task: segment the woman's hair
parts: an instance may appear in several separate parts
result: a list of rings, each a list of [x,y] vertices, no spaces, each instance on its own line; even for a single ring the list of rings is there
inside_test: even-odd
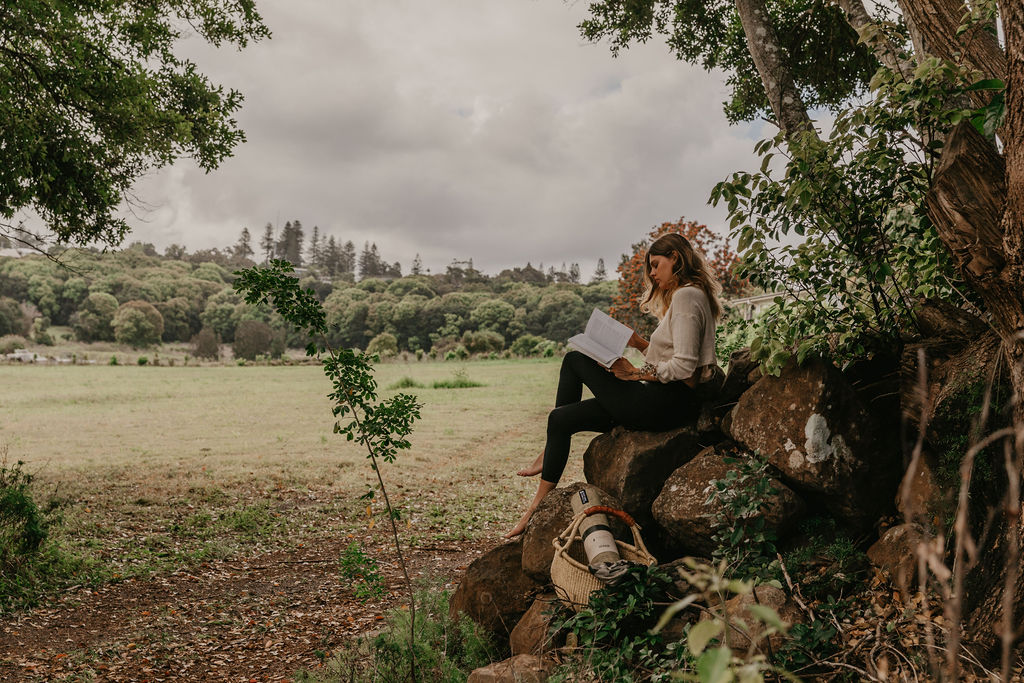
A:
[[[677,287],[691,285],[699,287],[706,295],[713,315],[716,320],[721,316],[723,309],[718,297],[723,289],[707,264],[704,255],[695,249],[685,237],[676,233],[669,233],[655,240],[648,249],[644,259],[644,280],[646,288],[640,308],[644,312],[652,313],[661,318],[669,306],[675,288],[669,291],[655,287],[650,278],[651,265],[650,260],[652,256],[663,256],[673,260],[673,273],[676,279]]]

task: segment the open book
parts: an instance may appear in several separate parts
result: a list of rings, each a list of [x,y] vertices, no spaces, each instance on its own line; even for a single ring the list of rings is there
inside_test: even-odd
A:
[[[584,332],[571,337],[568,341],[568,345],[596,361],[605,367],[610,367],[615,360],[622,356],[628,341],[632,335],[632,329],[599,310],[595,308],[590,317]]]

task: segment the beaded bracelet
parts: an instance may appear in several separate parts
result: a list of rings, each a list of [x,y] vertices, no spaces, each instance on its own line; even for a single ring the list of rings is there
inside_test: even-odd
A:
[[[656,370],[656,366],[650,362],[646,362],[638,371],[638,375],[641,379],[645,376],[657,376]]]

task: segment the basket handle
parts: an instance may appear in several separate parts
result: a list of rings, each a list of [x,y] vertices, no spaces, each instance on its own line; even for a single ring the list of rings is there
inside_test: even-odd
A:
[[[629,514],[622,510],[608,506],[601,505],[597,505],[586,509],[582,512],[582,516],[586,517],[595,514],[609,514],[622,520],[626,525],[631,527],[635,526],[640,527]]]

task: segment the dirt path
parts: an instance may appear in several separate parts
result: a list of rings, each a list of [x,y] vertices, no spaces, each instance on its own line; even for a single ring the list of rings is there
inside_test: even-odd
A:
[[[351,584],[339,572],[337,558],[352,539],[321,543],[317,547],[209,563],[156,578],[104,585],[96,590],[75,589],[44,606],[5,620],[0,628],[0,681],[102,680],[113,681],[288,681],[301,669],[314,670],[348,638],[380,629],[385,610],[407,603],[392,549],[371,535],[359,540],[366,554],[376,559],[388,593],[382,600],[363,602],[355,598]],[[414,579],[435,579],[453,589],[466,565],[498,541],[490,540],[444,542],[413,549],[408,556]]]

